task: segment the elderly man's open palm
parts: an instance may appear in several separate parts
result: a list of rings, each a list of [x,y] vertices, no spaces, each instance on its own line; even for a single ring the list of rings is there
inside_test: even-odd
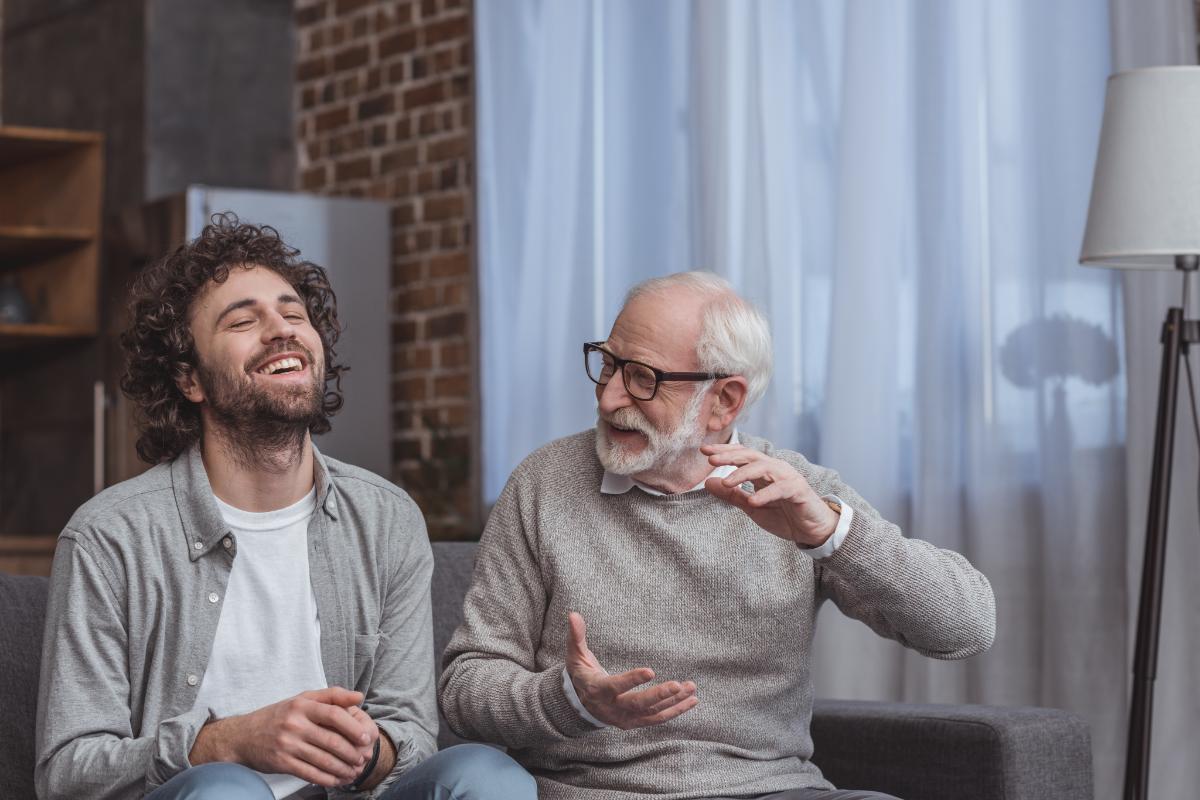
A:
[[[587,645],[585,622],[580,614],[572,612],[569,616],[570,634],[566,658],[567,672],[584,707],[600,721],[625,730],[661,724],[679,716],[697,705],[696,686],[690,681],[681,682],[672,680],[649,688],[636,689],[654,678],[655,674],[650,668],[638,668],[611,676],[601,665]]]

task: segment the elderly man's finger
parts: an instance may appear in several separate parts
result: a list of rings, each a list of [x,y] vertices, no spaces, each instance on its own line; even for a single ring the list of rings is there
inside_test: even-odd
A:
[[[772,460],[763,460],[748,464],[737,469],[721,480],[726,486],[736,486],[749,481],[755,483],[756,487],[783,480],[794,476],[796,474],[786,464]]]
[[[784,482],[773,483],[756,491],[747,497],[747,504],[754,508],[760,508],[768,504],[782,500],[793,500],[800,491],[801,487],[795,481],[782,481]]]
[[[690,682],[686,682],[679,687],[677,691],[673,692],[663,699],[651,705],[644,710],[644,714],[655,714],[668,708],[695,694],[696,689],[694,684]]]
[[[738,443],[710,443],[700,446],[701,452],[707,454],[711,453],[726,452],[736,450],[745,450],[749,449],[745,445]]]
[[[698,705],[700,699],[694,695],[690,695],[679,702],[667,708],[656,713],[643,718],[640,722],[645,726],[661,724],[671,720],[685,713]]]
[[[606,687],[617,696],[624,696],[633,689],[650,681],[655,677],[654,670],[647,668],[638,668],[616,675],[612,675],[605,679]]]
[[[750,511],[753,507],[748,504],[748,500],[751,495],[741,489],[740,485],[726,486],[720,478],[708,478],[704,485],[707,491],[722,500],[744,511]]]
[[[725,466],[729,465],[740,466],[766,458],[765,454],[748,448],[738,446],[736,449],[707,453],[709,464],[713,466]]]
[[[619,705],[626,710],[636,713],[646,713],[650,708],[666,699],[672,698],[682,691],[682,685],[676,681],[669,681],[662,684],[637,691],[626,692],[616,698]]]

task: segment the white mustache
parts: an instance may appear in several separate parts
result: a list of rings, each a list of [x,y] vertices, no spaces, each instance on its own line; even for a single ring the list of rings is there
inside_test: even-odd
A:
[[[609,425],[642,433],[648,436],[652,436],[656,433],[645,419],[639,415],[633,408],[621,408],[611,414],[605,421]]]

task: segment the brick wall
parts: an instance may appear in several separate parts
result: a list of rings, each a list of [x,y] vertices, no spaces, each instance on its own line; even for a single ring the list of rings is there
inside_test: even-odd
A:
[[[477,341],[473,236],[473,80],[472,11],[468,0],[296,0],[297,45],[295,98],[298,154],[298,188],[312,192],[383,199],[392,202],[392,321],[393,479],[410,492],[422,508],[434,538],[475,537],[480,527],[478,479],[478,391],[475,366]]]

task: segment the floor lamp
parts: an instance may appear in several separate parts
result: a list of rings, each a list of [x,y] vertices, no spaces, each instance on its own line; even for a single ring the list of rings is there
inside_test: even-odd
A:
[[[1166,67],[1121,72],[1109,78],[1097,161],[1081,258],[1084,265],[1139,269],[1165,269],[1182,271],[1185,304],[1189,280],[1200,264],[1200,67]],[[1200,321],[1185,320],[1183,307],[1169,307],[1162,329],[1162,355],[1145,548],[1136,635],[1124,792],[1125,800],[1148,800],[1153,689],[1156,675],[1180,362],[1190,343],[1200,342]]]

